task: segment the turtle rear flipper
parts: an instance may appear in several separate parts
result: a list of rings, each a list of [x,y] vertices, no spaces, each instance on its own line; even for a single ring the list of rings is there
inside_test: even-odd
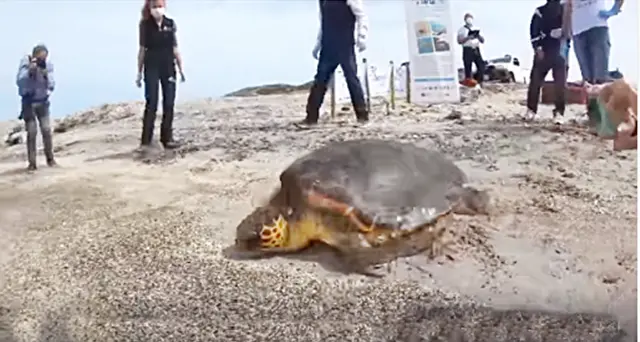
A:
[[[351,233],[343,234],[341,238],[326,243],[336,248],[343,262],[345,271],[369,276],[380,277],[386,275],[375,269],[379,265],[389,264],[399,258],[420,254],[426,255],[430,259],[434,259],[440,256],[446,256],[451,259],[450,254],[455,253],[455,249],[451,246],[456,242],[448,234],[452,216],[452,211],[448,211],[436,217],[428,223],[401,233],[396,230],[390,230],[378,229],[374,232],[368,234],[362,233]],[[384,236],[384,242],[377,239]]]

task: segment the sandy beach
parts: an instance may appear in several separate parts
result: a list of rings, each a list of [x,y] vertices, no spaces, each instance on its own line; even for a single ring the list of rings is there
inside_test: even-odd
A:
[[[462,103],[417,107],[399,102],[395,111],[387,116],[384,106],[375,102],[369,126],[356,127],[353,112],[340,109],[336,118],[310,130],[298,131],[290,124],[303,117],[306,94],[237,97],[182,103],[176,107],[175,135],[186,143],[175,152],[159,151],[141,160],[134,151],[139,143],[142,103],[104,105],[60,120],[54,138],[59,168],[47,168],[41,154],[39,171],[26,174],[26,148],[22,145],[0,147],[0,341],[515,341],[515,337],[537,341],[625,341],[617,330],[636,320],[636,254],[637,152],[612,152],[610,141],[602,141],[578,125],[553,126],[549,108],[542,105],[539,122],[525,125],[515,116],[523,112],[524,89],[496,85]],[[410,142],[442,151],[466,171],[474,186],[491,191],[496,211],[489,217],[457,217],[455,224],[460,234],[456,260],[430,260],[420,255],[392,262],[383,280],[337,272],[336,260],[319,262],[319,255],[331,260],[330,250],[262,260],[239,261],[227,258],[223,251],[234,242],[236,225],[277,186],[279,173],[299,156],[326,143],[368,137]],[[571,119],[584,111],[584,106],[570,106],[567,114]],[[13,123],[0,123],[0,132],[6,132]]]

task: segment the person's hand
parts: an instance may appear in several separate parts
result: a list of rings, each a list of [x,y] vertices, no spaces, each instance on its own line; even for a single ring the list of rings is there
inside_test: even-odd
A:
[[[543,60],[544,58],[544,52],[541,47],[537,48],[536,47],[535,54],[537,59],[539,60]]]
[[[186,78],[183,72],[181,70],[180,73],[180,82],[183,83],[186,81]]]
[[[620,124],[617,129],[616,136],[613,143],[613,148],[615,151],[630,150],[637,149],[637,120],[632,113],[628,113],[630,114],[626,121]]]
[[[557,28],[550,31],[550,35],[552,38],[559,39],[562,35],[563,33],[563,29],[561,28]]]
[[[140,73],[138,73],[135,81],[136,86],[139,88],[142,86],[142,74]]]
[[[32,58],[30,61],[29,67],[30,71],[34,71],[37,70],[38,66],[37,64],[37,60],[36,58]]]
[[[615,7],[610,10],[602,10],[598,12],[599,17],[606,20],[620,13],[620,9],[619,9]]]
[[[321,51],[321,46],[319,43],[315,45],[312,51],[312,55],[314,59],[318,60],[319,59],[320,49]]]
[[[366,40],[364,36],[358,36],[357,40],[356,41],[356,45],[358,49],[359,52],[361,52],[365,51],[367,47],[366,44]]]

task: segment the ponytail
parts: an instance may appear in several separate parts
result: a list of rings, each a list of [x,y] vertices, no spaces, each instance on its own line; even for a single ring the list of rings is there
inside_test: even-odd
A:
[[[150,18],[151,17],[150,8],[150,0],[145,0],[145,2],[141,10],[141,22]]]

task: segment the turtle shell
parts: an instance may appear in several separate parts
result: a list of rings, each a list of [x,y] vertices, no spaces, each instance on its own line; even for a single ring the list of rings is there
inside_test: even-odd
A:
[[[383,140],[368,139],[364,140],[354,140],[329,144],[306,155],[293,162],[280,176],[281,192],[286,198],[286,204],[295,210],[304,204],[304,195],[306,191],[311,190],[335,200],[345,203],[354,208],[366,219],[377,226],[383,226],[390,229],[412,229],[431,222],[441,214],[451,209],[452,205],[448,195],[452,190],[460,188],[467,180],[465,173],[441,153],[410,144]]]

